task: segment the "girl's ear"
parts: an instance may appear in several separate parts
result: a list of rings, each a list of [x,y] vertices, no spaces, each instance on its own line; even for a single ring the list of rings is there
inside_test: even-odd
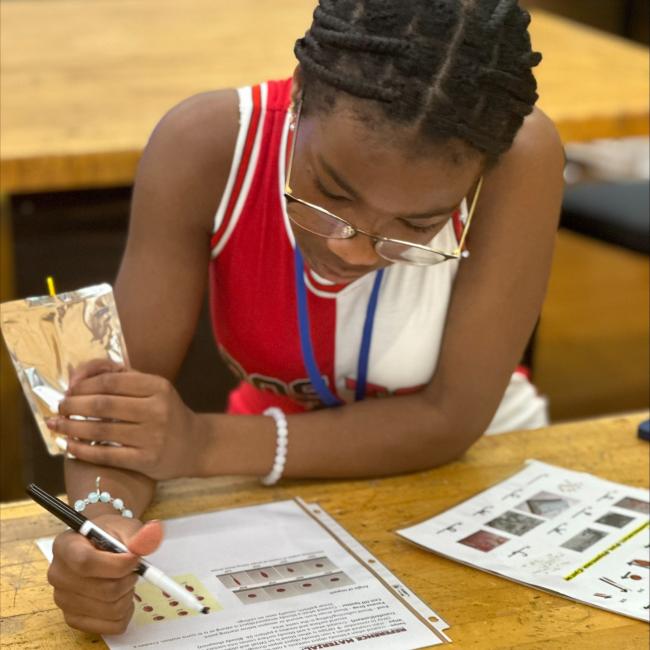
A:
[[[292,78],[291,99],[292,104],[296,106],[300,101],[302,93],[302,77],[300,65],[297,65],[294,70]]]

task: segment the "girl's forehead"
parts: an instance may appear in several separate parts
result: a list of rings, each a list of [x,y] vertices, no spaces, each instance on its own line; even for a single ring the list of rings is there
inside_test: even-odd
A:
[[[366,123],[351,111],[339,110],[333,112],[310,115],[301,120],[300,129],[304,134],[309,162],[320,178],[342,179],[361,196],[374,204],[393,207],[393,212],[411,211],[415,213],[424,212],[437,205],[451,205],[460,201],[481,174],[483,158],[477,151],[464,152],[459,156],[454,154],[455,143],[422,143],[414,129],[373,121]],[[335,181],[327,187],[336,187]]]
[[[420,123],[406,124],[389,120],[376,108],[368,107],[365,101],[360,109],[358,102],[338,102],[333,110],[319,112],[305,116],[301,122],[308,122],[310,136],[322,148],[328,148],[346,151],[350,149],[364,150],[373,158],[378,158],[384,163],[392,159],[411,168],[420,167],[435,167],[439,171],[446,167],[451,175],[466,172],[471,174],[479,171],[484,163],[484,155],[459,139],[442,137],[437,141],[423,135]]]

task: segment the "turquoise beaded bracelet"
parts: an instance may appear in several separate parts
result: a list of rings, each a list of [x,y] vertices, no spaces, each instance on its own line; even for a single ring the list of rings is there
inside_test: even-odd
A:
[[[109,492],[100,490],[100,477],[96,476],[96,490],[88,494],[86,498],[75,501],[74,506],[75,511],[81,512],[85,509],[87,505],[98,503],[111,503],[113,507],[124,517],[129,518],[133,518],[133,514],[131,510],[125,508],[123,500],[119,498],[113,498]]]

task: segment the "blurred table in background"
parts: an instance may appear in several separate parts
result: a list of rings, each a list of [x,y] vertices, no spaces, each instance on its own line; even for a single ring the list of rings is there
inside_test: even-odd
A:
[[[73,0],[25,0],[0,3],[2,31],[0,116],[2,129],[0,190],[8,193],[127,185],[132,182],[138,157],[154,125],[166,110],[184,98],[198,92],[288,76],[294,67],[293,42],[309,25],[315,0],[194,0],[180,3],[175,0],[95,0],[86,3]],[[540,106],[554,119],[565,141],[648,133],[648,49],[537,10],[531,26],[533,46],[544,53],[544,61],[536,71],[540,87]]]
[[[0,176],[2,243],[2,279],[0,301],[33,292],[13,280],[11,256],[21,250],[12,246],[8,195],[55,192],[56,214],[41,214],[41,228],[25,214],[34,208],[33,196],[24,202],[29,210],[12,214],[14,225],[37,233],[21,246],[31,251],[29,259],[14,256],[21,273],[30,273],[41,291],[43,268],[61,278],[60,289],[68,288],[63,273],[87,283],[94,273],[80,255],[107,266],[101,281],[112,278],[114,262],[106,263],[107,232],[98,230],[97,209],[80,200],[75,210],[95,232],[91,235],[67,232],[76,222],[64,214],[72,190],[130,187],[141,152],[155,123],[174,104],[195,93],[289,76],[294,68],[293,43],[308,27],[316,0],[156,0],[46,0],[0,1]],[[648,49],[541,11],[534,11],[531,29],[533,47],[545,55],[536,72],[540,88],[540,105],[555,121],[565,141],[648,134]],[[595,356],[573,343],[576,301],[565,263],[575,265],[573,238],[561,250],[551,283],[550,318],[543,317],[538,340],[541,387],[555,405],[557,392],[562,391],[555,417],[572,417],[621,409],[620,393],[607,392],[613,399],[605,402],[584,378],[594,374],[587,362]],[[2,345],[0,431],[0,497],[13,498],[22,493],[22,467],[37,468],[39,477],[61,473],[55,461],[37,456],[43,453],[36,433],[21,437],[20,413],[24,402]],[[628,320],[610,311],[603,334],[590,303],[581,320],[590,330],[590,341],[612,360],[622,375],[627,368],[611,344],[629,331]],[[632,260],[634,287],[617,273],[608,273],[598,254],[588,265],[604,274],[596,283],[600,295],[621,295],[621,289],[647,295],[646,260]],[[603,366],[600,372],[618,387],[627,386],[623,409],[643,406],[643,381],[632,389]],[[633,378],[644,374],[648,359],[646,338],[639,355],[635,346],[625,352],[641,359]],[[213,365],[211,343],[199,341],[195,357]],[[647,316],[635,311],[634,345]],[[570,389],[580,386],[579,411]],[[60,233],[58,240],[46,233],[43,224]],[[558,304],[552,292],[557,288],[564,291]],[[73,255],[64,253],[79,240]],[[206,316],[204,341],[210,335]],[[190,363],[187,376],[197,375]]]
[[[570,231],[560,230],[555,251],[547,295],[539,325],[534,357],[534,382],[540,391],[549,397],[551,418],[553,422],[647,407],[649,395],[650,361],[650,344],[648,334],[650,326],[649,264],[647,256]]]

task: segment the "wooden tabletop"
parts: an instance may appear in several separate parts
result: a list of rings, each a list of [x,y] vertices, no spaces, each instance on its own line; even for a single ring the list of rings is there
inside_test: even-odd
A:
[[[315,0],[194,0],[182,3],[175,0],[97,0],[82,3],[77,0],[25,0],[0,3],[1,20],[0,93],[1,164],[0,191],[19,192],[131,184],[140,153],[153,127],[168,108],[193,93],[289,76],[294,66],[293,43],[309,25]],[[648,133],[648,49],[538,11],[531,26],[533,46],[544,53],[544,62],[536,71],[540,86],[540,105],[556,122],[565,141]]]
[[[619,650],[647,647],[648,627],[645,623],[577,603],[502,579],[445,559],[411,545],[391,532],[440,512],[521,470],[524,460],[532,458],[639,487],[648,487],[648,443],[636,438],[637,422],[648,417],[647,413],[553,426],[547,429],[484,437],[459,461],[431,471],[387,479],[340,482],[287,482],[270,490],[247,478],[222,478],[206,480],[182,480],[163,483],[148,516],[162,519],[301,496],[307,501],[317,501],[425,601],[449,622],[454,648],[495,650],[513,648],[533,650],[615,648]],[[65,527],[31,502],[20,501],[0,506],[1,574],[0,610],[2,629],[0,645],[25,650],[57,650],[104,647],[100,638],[69,629],[53,603],[51,590],[46,581],[47,563],[34,543],[35,538],[57,534]]]

